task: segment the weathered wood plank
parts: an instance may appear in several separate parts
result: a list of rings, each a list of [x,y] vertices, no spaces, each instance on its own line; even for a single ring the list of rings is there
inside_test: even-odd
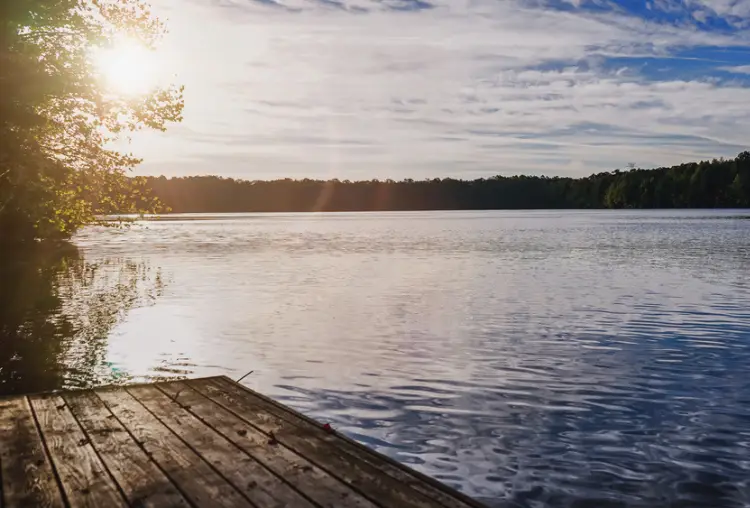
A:
[[[96,390],[96,393],[107,407],[190,501],[197,507],[209,507],[220,506],[230,508],[254,506],[195,452],[185,444],[124,389]]]
[[[155,387],[138,387],[128,390],[134,397],[208,462],[242,493],[256,505],[271,508],[296,507],[303,508],[313,508],[312,504],[287,484],[247,454]]]
[[[68,501],[73,507],[127,507],[125,500],[86,436],[79,426],[64,400],[59,395],[43,395],[30,398],[30,403],[36,415],[40,430],[46,442],[52,462],[56,470]]]
[[[333,446],[318,437],[317,429],[309,424],[297,426],[268,411],[261,400],[235,385],[215,380],[203,381],[195,382],[188,382],[188,384],[267,434],[273,433],[276,440],[283,444],[351,486],[375,503],[385,507],[401,507],[434,508],[436,503],[420,493],[397,481],[371,465],[341,450],[339,446]]]
[[[161,508],[165,507],[186,508],[190,506],[177,489],[106,407],[99,397],[91,391],[63,394],[72,412],[88,435],[94,447],[125,495],[131,506]]]
[[[0,400],[0,508],[35,506],[59,507],[111,506],[200,508],[206,506],[282,508],[404,508],[469,508],[483,505],[353,441],[286,407],[222,376],[199,380],[103,389]]]
[[[373,466],[402,483],[432,499],[447,508],[464,508],[468,507],[485,508],[482,504],[460,493],[441,485],[435,480],[417,472],[406,468],[367,448],[340,434],[331,434],[325,431],[320,424],[261,394],[256,393],[224,376],[208,378],[222,387],[227,387],[240,396],[244,393],[249,395],[261,407],[280,418],[302,428],[309,430],[320,439]]]
[[[376,506],[343,483],[284,446],[269,446],[269,437],[211,400],[181,382],[171,382],[157,385],[161,389],[169,396],[173,398],[177,395],[177,400],[203,421],[274,472],[286,480],[318,505],[327,508],[372,508]]]
[[[44,450],[43,444],[26,397],[0,400],[0,476],[2,480],[2,492],[6,508],[23,508],[28,507],[59,508],[63,507],[63,500],[50,462]]]

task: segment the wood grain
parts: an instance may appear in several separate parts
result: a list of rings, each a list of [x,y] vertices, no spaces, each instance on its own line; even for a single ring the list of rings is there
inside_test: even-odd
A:
[[[2,491],[6,508],[23,508],[27,507],[58,508],[63,507],[63,500],[50,462],[44,450],[43,444],[26,397],[0,400],[0,476],[2,480]]]
[[[45,507],[49,508],[106,507],[161,508],[246,507],[269,508],[482,508],[481,504],[431,479],[375,452],[285,406],[244,387],[223,376],[193,380],[0,399],[0,508]]]
[[[106,407],[99,397],[92,391],[86,391],[63,395],[72,412],[88,435],[94,447],[114,478],[121,488],[131,506],[159,508],[163,507],[186,508],[190,506],[177,489]]]
[[[58,395],[31,396],[30,401],[38,422],[40,430],[68,501],[73,507],[123,507],[128,505],[86,436],[79,426],[64,400]]]
[[[193,387],[260,430],[268,434],[273,433],[277,440],[297,453],[346,483],[376,504],[386,507],[434,508],[435,503],[424,495],[384,474],[375,467],[353,455],[345,452],[337,446],[331,446],[320,434],[326,432],[306,422],[302,425],[295,425],[268,411],[265,402],[255,397],[249,397],[248,393],[232,383],[212,380],[204,381],[187,383]]]
[[[265,434],[185,384],[175,382],[156,385],[169,396],[175,398],[204,422],[288,482],[318,505],[327,508],[372,508],[376,506],[347,485],[284,446],[269,445],[269,436]]]
[[[197,507],[209,507],[220,506],[230,508],[254,506],[194,451],[183,442],[125,390],[111,390],[97,390],[97,394],[121,423],[189,500]]]
[[[271,508],[296,507],[303,508],[312,508],[313,505],[277,476],[264,467],[260,463],[181,406],[155,387],[139,387],[127,390],[167,426],[198,453],[256,505]]]
[[[396,463],[340,434],[332,434],[325,431],[320,423],[313,421],[291,409],[267,397],[239,384],[224,376],[209,378],[220,386],[230,387],[239,395],[246,393],[262,407],[271,413],[295,425],[310,429],[318,438],[375,467],[404,485],[407,485],[447,508],[485,508],[484,505],[422,474]]]

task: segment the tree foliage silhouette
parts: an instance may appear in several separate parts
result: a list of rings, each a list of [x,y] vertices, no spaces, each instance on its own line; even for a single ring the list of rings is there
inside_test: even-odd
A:
[[[167,123],[180,120],[183,104],[182,89],[172,86],[139,96],[117,96],[104,87],[92,58],[92,49],[112,46],[121,36],[152,48],[164,32],[164,25],[151,15],[147,5],[135,0],[15,0],[0,2],[0,241],[8,242],[67,237],[82,225],[95,221],[97,214],[115,210],[136,212],[136,204],[153,211],[157,203],[143,195],[143,180],[126,177],[127,171],[140,161],[136,158],[106,148],[108,141],[143,128],[164,129]]]
[[[750,207],[750,152],[742,152],[736,159],[706,161],[650,170],[634,168],[628,171],[605,172],[578,179],[529,176],[498,176],[486,179],[460,180],[450,178],[416,181],[409,179],[401,181],[296,180],[248,181],[209,176],[175,178],[149,177],[146,184],[153,189],[154,194],[175,212],[258,212],[361,211],[451,209],[606,208],[667,208]]]

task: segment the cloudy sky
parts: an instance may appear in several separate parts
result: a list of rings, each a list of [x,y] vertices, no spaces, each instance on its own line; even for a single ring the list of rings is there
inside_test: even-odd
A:
[[[214,174],[251,179],[292,177],[368,179],[375,178],[475,177],[517,173],[578,176],[634,164],[649,167],[736,154],[750,147],[750,0],[151,0],[155,14],[168,20],[170,31],[161,50],[161,68],[186,86],[185,120],[164,134],[146,133],[133,138],[131,150],[146,159],[136,173],[173,175]]]

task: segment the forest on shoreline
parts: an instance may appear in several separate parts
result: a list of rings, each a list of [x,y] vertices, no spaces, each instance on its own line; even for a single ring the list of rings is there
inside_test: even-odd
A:
[[[362,211],[451,210],[476,209],[587,209],[600,208],[741,208],[750,206],[750,152],[745,151],[733,159],[717,159],[662,168],[604,172],[580,178],[533,176],[499,176],[469,180],[448,178],[424,180],[371,180],[367,181],[291,179],[248,181],[215,176],[167,177],[146,177],[144,183],[169,211],[178,213]]]
[[[750,207],[750,152],[745,151],[733,159],[717,159],[663,168],[604,172],[581,178],[530,176],[500,176],[470,180],[439,178],[424,180],[297,180],[249,181],[211,176],[179,177],[133,177],[131,172],[141,161],[136,156],[113,149],[113,143],[143,129],[161,131],[181,120],[184,105],[183,86],[166,83],[131,96],[106,79],[106,68],[91,53],[125,50],[121,36],[126,33],[147,52],[157,47],[167,28],[140,0],[82,2],[78,0],[34,1],[8,3],[8,8],[0,8],[0,54],[0,247],[30,245],[38,242],[67,240],[85,225],[104,223],[103,217],[112,214],[147,214],[171,212],[275,212],[504,209]]]

